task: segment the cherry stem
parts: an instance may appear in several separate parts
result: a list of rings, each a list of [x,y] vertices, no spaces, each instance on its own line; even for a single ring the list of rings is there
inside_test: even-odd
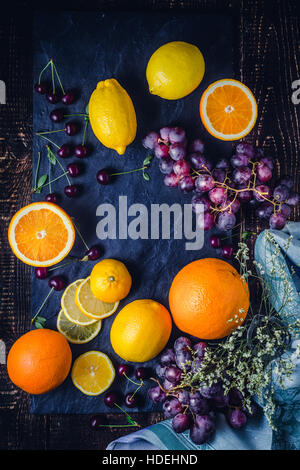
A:
[[[38,84],[40,84],[42,75],[43,73],[48,67],[51,63],[51,62],[52,58],[42,70],[40,73],[38,81]]]
[[[50,193],[51,191],[51,183],[52,183],[58,180],[67,175],[68,175],[68,171],[66,171],[62,174],[59,176],[55,178],[50,181],[50,170],[51,164],[49,159],[49,181],[43,185],[38,188],[38,189],[42,189],[44,187],[49,185]],[[34,187],[33,192],[35,192],[37,188],[35,188]],[[68,182],[69,183],[70,183],[69,179]]]
[[[51,68],[54,68],[56,75],[57,78],[62,91],[63,95],[65,95],[65,91],[64,89],[60,78],[56,67],[52,59],[51,59],[52,61],[52,63],[53,67]]]
[[[73,114],[68,114],[63,116],[66,117],[70,117],[79,116],[83,116],[88,117],[89,115],[85,113],[77,113]]]
[[[36,135],[48,141],[57,148],[59,149],[60,147],[58,145],[48,138],[44,136],[40,133],[36,133]]]
[[[124,172],[121,172],[110,174],[110,176],[116,176],[120,175],[127,174],[139,171],[142,171],[148,168],[148,166],[143,166],[143,167],[136,169]]]
[[[38,158],[36,170],[35,176],[35,180],[34,189],[36,189],[37,185],[37,180],[39,169],[41,156],[41,152],[38,152]]]
[[[72,259],[74,260],[70,260],[70,261],[57,266],[53,267],[47,270],[50,272],[54,270],[62,268],[71,264],[75,262],[78,262],[82,260],[79,259]]]
[[[131,401],[133,398],[139,390],[144,384],[143,379],[142,381],[141,379],[140,384],[134,392],[130,398]]]
[[[58,179],[62,176],[66,176],[67,181],[70,186],[71,184],[70,179],[68,177],[68,171],[65,170],[65,169],[59,160],[56,156],[51,150],[49,146],[47,144],[48,154],[49,155],[50,151],[53,157],[59,165],[62,170],[63,170],[64,174],[56,178]],[[41,137],[46,139],[45,137],[41,136]],[[50,159],[48,155],[49,161]],[[54,179],[52,182],[55,181]],[[48,138],[47,140],[49,140]]]
[[[125,427],[131,426],[135,426],[140,427],[140,426],[136,421],[132,419],[130,415],[120,406],[116,403],[113,404],[122,411],[130,420],[134,421],[135,422],[129,425],[119,425],[122,426],[127,426]],[[118,426],[117,424],[116,426]]]
[[[140,386],[140,383],[138,383],[134,381],[127,376],[125,372],[124,371],[123,376],[125,376],[125,378],[135,385]]]
[[[55,130],[42,132],[40,132],[37,134],[41,136],[45,134],[50,134],[60,132],[65,131],[65,127],[64,129]]]
[[[86,120],[84,130],[83,136],[82,145],[83,146],[85,142],[86,133],[88,122],[88,120]]]
[[[51,295],[54,289],[55,288],[51,288],[49,292],[45,298],[43,302],[39,308],[37,312],[32,319],[31,322],[33,324],[35,319],[39,314],[43,308],[50,295]]]
[[[89,250],[89,248],[84,239],[78,228],[75,223],[74,219],[71,220],[73,220],[73,224],[77,233],[78,234],[86,249]]]
[[[48,171],[49,177],[48,175],[49,180],[48,182],[49,188],[49,192],[51,195],[51,163],[49,158],[48,161]]]
[[[50,62],[51,64],[51,73],[52,79],[53,95],[55,92],[55,85],[54,74],[53,65],[53,61],[52,58]]]

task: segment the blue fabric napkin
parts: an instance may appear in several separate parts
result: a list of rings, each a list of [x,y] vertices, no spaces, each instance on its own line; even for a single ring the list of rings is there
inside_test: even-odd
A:
[[[176,434],[172,429],[170,420],[166,420],[113,441],[108,445],[107,450],[239,450],[300,449],[300,360],[296,353],[296,349],[300,342],[298,338],[294,338],[287,354],[291,354],[295,365],[293,375],[286,382],[285,389],[276,389],[276,405],[275,422],[277,430],[273,431],[263,413],[259,416],[251,418],[243,430],[234,430],[228,425],[224,416],[218,413],[217,421],[217,431],[212,441],[203,445],[196,445],[190,440],[188,431],[182,434]],[[299,274],[300,260],[300,222],[288,222],[283,230],[270,230],[276,242],[281,247],[280,261],[289,276],[289,283],[292,290],[294,299],[286,308],[286,312],[300,315],[300,278]],[[282,279],[270,275],[272,267],[272,256],[274,252],[273,245],[268,242],[265,231],[258,236],[255,246],[255,260],[261,265],[264,272],[263,276],[271,282],[271,301],[276,310],[282,305],[283,293]],[[292,235],[293,239],[286,251],[286,244],[288,239]]]

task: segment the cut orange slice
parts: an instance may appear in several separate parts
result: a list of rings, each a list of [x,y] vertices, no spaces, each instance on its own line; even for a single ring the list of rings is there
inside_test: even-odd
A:
[[[28,205],[19,210],[12,218],[9,226],[8,233],[9,243],[15,255],[25,263],[34,266],[41,266],[45,267],[53,265],[61,261],[69,252],[72,248],[75,238],[75,230],[71,218],[67,215],[65,211],[55,204],[47,202],[37,202]]]
[[[231,141],[240,139],[246,136],[251,131],[255,124],[257,117],[257,104],[254,96],[250,89],[242,83],[233,79],[223,79],[213,83],[206,89],[201,98],[200,105],[200,114],[203,124],[209,133],[215,137],[222,140]]]

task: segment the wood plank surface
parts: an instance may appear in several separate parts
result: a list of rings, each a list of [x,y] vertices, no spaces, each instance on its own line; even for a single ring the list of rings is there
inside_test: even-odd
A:
[[[201,0],[195,1],[151,0],[130,2],[130,8],[163,9],[197,9],[214,12],[231,12],[235,19],[234,64],[235,76],[251,88],[258,101],[259,112],[258,123],[250,137],[253,141],[266,149],[275,157],[278,174],[288,173],[294,176],[297,190],[300,190],[299,165],[300,128],[299,123],[300,105],[296,106],[291,101],[292,90],[291,85],[293,81],[300,78],[300,13],[298,0],[275,0],[271,2],[263,0]],[[0,200],[1,204],[0,259],[1,278],[0,283],[0,339],[4,341],[8,350],[16,339],[29,329],[30,280],[30,269],[16,259],[10,251],[7,240],[7,229],[10,218],[16,210],[31,201],[32,159],[32,71],[31,38],[32,31],[30,15],[32,2],[15,2],[16,8],[6,14],[0,14],[0,78],[7,84],[7,105],[0,105]],[[0,449],[104,449],[110,441],[127,432],[117,429],[94,432],[89,427],[89,417],[81,415],[57,416],[43,416],[29,415],[29,398],[9,381],[5,365],[0,364]],[[64,9],[88,8],[117,9],[124,8],[125,2],[120,1],[74,2],[63,1]],[[163,418],[160,413],[148,415],[140,414],[135,417],[143,427]],[[256,231],[261,229],[254,217],[246,215],[242,228],[246,226]],[[299,208],[293,212],[293,218],[299,220]],[[108,418],[113,422],[119,422],[120,418],[115,415]]]

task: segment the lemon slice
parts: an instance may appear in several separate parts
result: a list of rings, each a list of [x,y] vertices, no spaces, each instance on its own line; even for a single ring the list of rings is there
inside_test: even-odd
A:
[[[78,279],[69,285],[65,290],[62,296],[61,301],[61,306],[67,319],[71,322],[75,324],[83,326],[87,326],[93,324],[96,320],[83,314],[76,304],[75,299],[75,293],[78,286],[82,283],[83,279]]]
[[[80,344],[87,343],[97,336],[101,329],[101,321],[97,321],[87,326],[81,326],[69,321],[69,320],[65,315],[63,309],[59,313],[57,320],[57,327],[58,331],[64,335],[69,342],[76,344]]]
[[[109,303],[103,302],[95,297],[92,292],[90,286],[90,277],[88,277],[77,287],[75,295],[75,301],[77,306],[83,315],[98,320],[108,317],[114,313],[119,305],[119,301],[113,303]]]
[[[115,370],[113,365],[107,355],[99,351],[88,351],[77,358],[72,366],[71,377],[73,384],[83,393],[90,396],[99,395],[109,388],[115,377]]]

